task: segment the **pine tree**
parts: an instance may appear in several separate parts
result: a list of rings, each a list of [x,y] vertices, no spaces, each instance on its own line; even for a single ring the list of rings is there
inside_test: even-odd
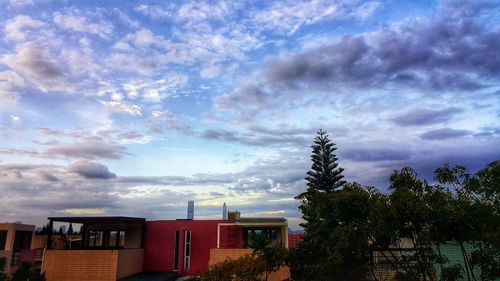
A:
[[[68,228],[67,233],[69,235],[70,235],[74,234],[74,230],[73,229],[72,224],[71,222]]]
[[[305,238],[297,252],[298,260],[302,261],[296,271],[300,274],[295,276],[297,280],[331,280],[331,249],[335,243],[331,239],[331,234],[335,227],[339,225],[339,220],[335,217],[334,210],[330,209],[332,206],[331,202],[337,194],[342,188],[345,183],[342,173],[343,169],[339,167],[337,161],[338,159],[334,153],[336,149],[335,145],[329,138],[325,131],[319,130],[311,148],[312,152],[311,159],[313,163],[305,178],[307,182],[307,190],[295,198],[301,201],[300,211],[302,212],[304,222],[300,225],[304,227],[305,233]]]
[[[325,131],[320,129],[311,147],[312,151],[311,159],[313,163],[310,170],[307,173],[306,181],[308,186],[307,191],[295,197],[303,203],[300,207],[305,223],[301,225],[305,228],[306,235],[311,231],[315,222],[322,221],[321,215],[318,211],[324,198],[340,190],[345,183],[342,179],[343,177],[342,173],[343,169],[339,167],[337,161],[338,159],[334,153],[336,149],[335,145],[329,138]]]

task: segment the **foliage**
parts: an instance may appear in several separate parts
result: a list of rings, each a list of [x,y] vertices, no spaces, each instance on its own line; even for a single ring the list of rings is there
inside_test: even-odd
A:
[[[302,202],[300,209],[304,218],[305,240],[299,247],[291,252],[291,268],[293,280],[383,280],[388,276],[379,276],[372,254],[378,255],[396,274],[396,281],[437,280],[450,281],[465,277],[469,280],[493,280],[500,277],[500,161],[493,162],[476,174],[468,174],[466,167],[446,165],[436,170],[433,184],[419,178],[415,171],[408,167],[393,172],[389,179],[389,188],[387,194],[355,183],[344,183],[334,155],[335,147],[321,129],[312,146],[313,150],[311,158],[313,163],[307,177],[307,190],[296,198]],[[456,243],[463,256],[465,268],[447,261],[440,251],[440,245],[448,241]],[[469,253],[465,250],[464,244],[473,244],[476,250]],[[474,268],[481,269],[481,276],[474,276]],[[436,266],[441,267],[440,276],[436,276]]]
[[[260,262],[250,255],[247,255],[237,259],[228,259],[221,263],[216,264],[210,267],[208,271],[205,272],[200,275],[200,279],[203,281],[213,281],[230,280],[237,281],[261,281],[260,277],[264,271],[264,265]]]
[[[6,258],[2,257],[0,257],[0,281],[5,281],[7,280],[7,276],[4,272],[6,268],[7,262]]]
[[[439,280],[442,281],[453,281],[462,280],[463,276],[463,268],[461,265],[457,264],[442,269],[442,272]]]
[[[253,254],[254,259],[256,259],[258,263],[262,264],[263,272],[263,280],[267,281],[271,273],[277,271],[280,267],[285,266],[289,264],[289,254],[288,250],[279,243],[269,242],[263,239],[257,241]]]
[[[367,280],[373,247],[370,243],[372,236],[381,236],[379,232],[387,233],[377,222],[382,219],[375,215],[385,208],[386,198],[375,192],[373,188],[367,188],[355,183],[345,183],[342,179],[342,169],[338,167],[334,144],[330,141],[325,133],[320,130],[312,146],[312,166],[306,178],[308,187],[307,191],[296,197],[303,203],[300,207],[303,214],[305,233],[305,239],[291,255],[291,268],[293,280]],[[388,245],[393,239],[387,239]]]
[[[21,262],[21,263],[16,271],[12,276],[11,281],[28,281],[26,280],[33,281],[46,281],[45,276],[44,274],[38,274],[31,269],[31,264],[26,262]]]

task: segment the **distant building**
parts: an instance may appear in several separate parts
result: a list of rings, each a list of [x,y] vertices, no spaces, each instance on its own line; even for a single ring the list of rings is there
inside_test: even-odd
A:
[[[22,261],[26,261],[31,263],[35,263],[37,254],[35,250],[33,250],[32,245],[35,230],[35,226],[17,223],[0,223],[0,257],[6,258],[7,264],[6,271],[7,275],[11,275],[18,264]]]
[[[291,248],[297,248],[298,245],[302,242],[304,238],[304,234],[295,233],[292,233],[288,234],[288,247]]]

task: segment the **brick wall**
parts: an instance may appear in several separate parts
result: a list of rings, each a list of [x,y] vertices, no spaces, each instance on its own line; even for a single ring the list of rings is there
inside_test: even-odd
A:
[[[210,250],[210,254],[209,265],[213,265],[217,263],[225,261],[227,259],[236,259],[240,257],[248,254],[252,254],[253,250],[251,249],[227,249],[215,248]],[[290,272],[288,267],[282,267],[277,271],[272,273],[269,277],[268,281],[281,281],[290,278]]]
[[[115,281],[117,276],[118,254],[119,250],[47,250],[44,255],[43,270],[46,275],[47,281],[85,281],[89,280],[110,281]]]

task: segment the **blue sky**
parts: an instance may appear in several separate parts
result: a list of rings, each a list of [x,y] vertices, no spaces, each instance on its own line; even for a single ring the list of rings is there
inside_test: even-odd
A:
[[[500,157],[500,10],[496,1],[225,1],[100,1],[0,0],[0,220],[42,224],[47,216],[82,215],[127,215],[158,219],[185,218],[186,200],[195,199],[197,219],[220,217],[223,202],[247,216],[286,216],[292,228],[296,228],[300,217],[294,197],[305,189],[304,176],[310,166],[310,145],[318,128],[325,128],[338,147],[337,152],[347,180],[386,189],[388,177],[392,170],[412,165],[422,176],[431,179],[433,170],[445,163],[464,165],[474,171]]]

